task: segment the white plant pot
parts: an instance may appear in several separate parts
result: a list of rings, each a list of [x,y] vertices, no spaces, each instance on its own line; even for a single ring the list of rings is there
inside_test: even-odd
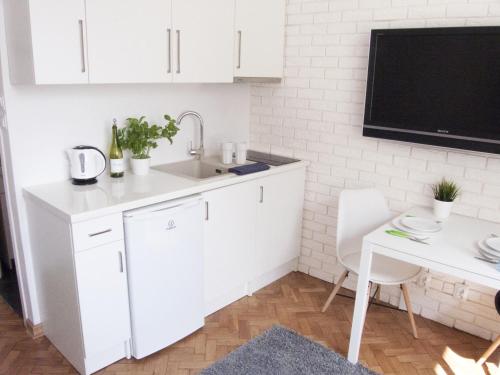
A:
[[[148,174],[149,173],[150,165],[150,158],[144,159],[139,159],[131,158],[130,161],[133,174],[140,176],[143,176]]]
[[[434,215],[436,219],[445,219],[449,217],[452,209],[453,205],[454,202],[448,202],[440,201],[435,199],[434,202]]]

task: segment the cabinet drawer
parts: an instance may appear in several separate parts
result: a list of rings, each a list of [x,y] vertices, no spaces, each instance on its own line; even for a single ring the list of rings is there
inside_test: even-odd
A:
[[[73,238],[73,245],[76,252],[83,250],[88,249],[108,243],[119,240],[123,238],[123,223],[122,214],[120,213],[99,218],[75,224],[72,226]]]

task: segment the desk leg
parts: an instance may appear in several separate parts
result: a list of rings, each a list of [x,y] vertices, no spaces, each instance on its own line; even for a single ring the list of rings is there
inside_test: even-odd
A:
[[[371,246],[365,241],[363,241],[363,245],[360,263],[354,310],[348,354],[348,360],[352,363],[358,363],[359,352],[362,336],[366,312],[366,308],[369,297],[369,289],[370,273],[372,258],[372,253]]]

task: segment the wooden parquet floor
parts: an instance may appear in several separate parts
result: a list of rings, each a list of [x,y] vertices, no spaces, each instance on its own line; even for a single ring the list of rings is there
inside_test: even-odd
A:
[[[275,324],[280,324],[295,330],[345,356],[347,351],[354,300],[338,296],[326,313],[322,314],[320,310],[331,289],[331,284],[300,273],[293,273],[258,292],[254,296],[244,298],[217,312],[207,318],[205,327],[172,346],[143,360],[121,360],[98,373],[105,375],[152,375],[175,374],[188,375],[195,374],[215,361]],[[390,374],[499,374],[500,353],[495,353],[482,368],[473,363],[491,343],[420,317],[415,317],[421,338],[416,340],[412,337],[410,325],[406,313],[378,306],[372,306],[368,312],[360,358],[364,364],[379,373]],[[0,374],[74,374],[75,371],[46,338],[32,340],[25,332],[22,322],[5,303],[0,301]]]

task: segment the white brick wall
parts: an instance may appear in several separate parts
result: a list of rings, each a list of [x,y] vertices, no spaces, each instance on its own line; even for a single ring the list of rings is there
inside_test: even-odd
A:
[[[366,72],[368,63],[369,33],[372,28],[427,27],[441,26],[500,25],[500,5],[498,0],[288,0],[285,77],[281,85],[255,85],[252,90],[251,140],[253,148],[308,160],[312,163],[307,174],[302,251],[299,270],[327,281],[335,280],[342,270],[335,258],[336,211],[338,194],[344,188],[375,186],[384,192],[392,209],[400,212],[414,205],[431,205],[432,200],[429,185],[444,176],[451,177],[461,185],[463,192],[454,209],[457,213],[500,222],[500,157],[490,155],[366,138],[361,137],[364,106]],[[471,284],[467,302],[453,298],[454,283],[463,282],[434,272],[428,290],[413,284],[411,290],[415,312],[423,316],[488,339],[495,338],[500,332],[500,320],[493,306],[494,291]],[[386,287],[382,292],[383,299],[404,308],[399,289]],[[345,285],[355,289],[355,280],[351,279]]]

